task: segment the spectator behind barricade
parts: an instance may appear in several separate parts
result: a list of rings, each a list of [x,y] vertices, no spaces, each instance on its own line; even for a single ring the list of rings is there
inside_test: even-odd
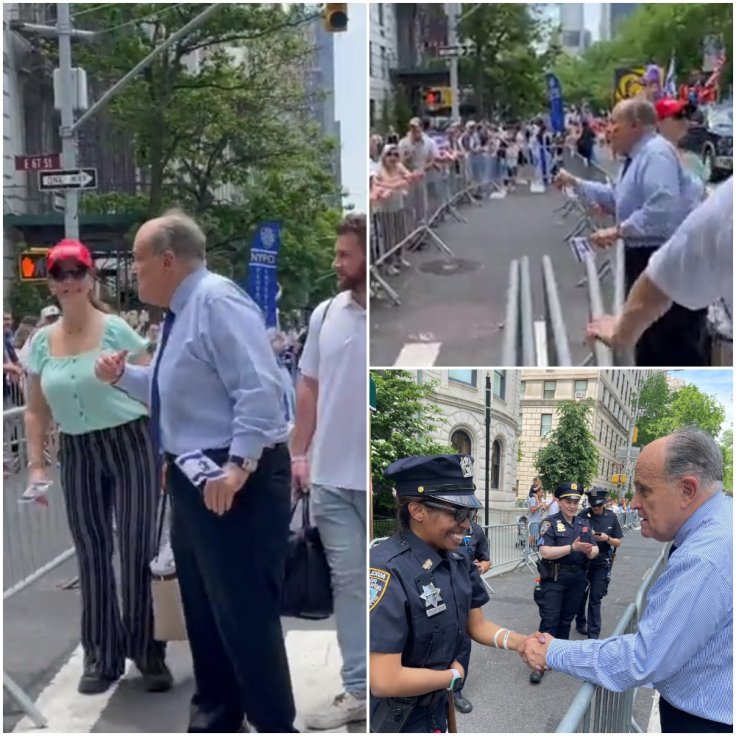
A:
[[[94,296],[93,260],[88,249],[77,240],[63,240],[47,253],[48,287],[61,306],[62,317],[55,323],[44,327],[33,337],[29,361],[30,391],[25,417],[31,485],[48,480],[44,444],[52,422],[60,426],[60,484],[78,562],[82,604],[81,642],[84,653],[83,673],[77,690],[84,695],[104,692],[125,673],[125,658],[133,659],[144,678],[144,686],[150,691],[168,691],[173,681],[164,661],[164,645],[153,640],[153,620],[148,565],[154,554],[158,480],[145,405],[96,380],[93,366],[101,350],[119,350],[147,363],[146,344],[122,318],[102,313]],[[117,586],[111,557],[114,548],[119,549],[121,573]],[[115,540],[112,522],[114,514],[120,541]],[[122,590],[122,616],[115,591]]]
[[[485,167],[483,140],[475,121],[470,120],[466,123],[465,130],[460,139],[461,145],[469,159],[471,179],[477,187],[484,181]],[[479,189],[475,191],[479,194]]]
[[[681,143],[688,132],[691,116],[695,112],[689,103],[679,100],[665,98],[658,101],[655,106],[658,122],[658,132],[674,146],[682,163],[688,178],[686,185],[692,188],[692,192],[688,196],[693,199],[702,199],[705,194],[705,185],[708,181],[708,176],[706,168],[699,156],[693,152],[682,148]]]
[[[386,144],[398,145],[400,142],[400,137],[392,124],[388,129],[385,140]]]
[[[587,120],[583,121],[581,129],[576,141],[576,147],[577,153],[585,159],[588,165],[592,164],[594,159],[595,139],[595,134]]]
[[[423,131],[422,122],[417,116],[410,120],[408,133],[399,143],[399,150],[402,164],[411,172],[424,171],[433,163],[434,157],[435,144]]]
[[[529,538],[528,543],[530,549],[535,548],[539,534],[540,526],[546,507],[544,500],[544,491],[539,477],[535,477],[527,499],[527,504],[529,511],[528,519],[529,531]]]
[[[296,398],[293,378],[288,365],[284,358],[284,354],[286,350],[286,337],[283,332],[277,331],[271,335],[271,345],[274,351],[276,357],[283,388],[283,401],[284,415],[287,422],[291,427],[295,417],[295,406]]]
[[[17,353],[13,344],[13,319],[10,313],[4,312],[4,344],[3,375],[4,409],[12,408],[23,403],[20,399],[19,383],[23,375],[23,369],[18,359]]]

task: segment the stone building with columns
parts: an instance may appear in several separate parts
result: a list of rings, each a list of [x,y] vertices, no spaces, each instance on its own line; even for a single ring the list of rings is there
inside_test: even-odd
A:
[[[516,499],[518,445],[521,427],[519,387],[520,383],[520,372],[516,370],[446,370],[427,369],[412,371],[418,383],[438,382],[430,398],[445,418],[437,427],[433,435],[438,442],[455,447],[458,452],[470,454],[474,459],[476,494],[481,503],[485,503],[485,488],[486,465],[488,461],[490,524],[514,523],[516,519],[515,503]],[[485,457],[485,391],[487,373],[491,377],[492,390],[490,432],[490,458]]]

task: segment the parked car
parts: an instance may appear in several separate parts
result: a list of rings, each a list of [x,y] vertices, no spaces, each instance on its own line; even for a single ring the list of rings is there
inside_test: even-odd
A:
[[[700,156],[707,171],[708,181],[714,181],[731,175],[733,168],[733,113],[731,104],[720,104],[699,108],[692,122],[689,130],[681,144],[684,148],[695,153]]]

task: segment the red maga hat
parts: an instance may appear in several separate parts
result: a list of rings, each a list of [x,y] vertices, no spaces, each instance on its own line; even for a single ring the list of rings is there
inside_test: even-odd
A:
[[[659,120],[663,120],[669,117],[672,117],[682,112],[687,107],[688,103],[685,101],[668,98],[664,98],[657,101],[655,105],[657,116]]]
[[[70,260],[75,261],[91,270],[93,269],[93,262],[91,254],[88,248],[78,240],[70,239],[63,239],[48,252],[47,257],[47,268],[49,271],[58,263],[65,260]]]

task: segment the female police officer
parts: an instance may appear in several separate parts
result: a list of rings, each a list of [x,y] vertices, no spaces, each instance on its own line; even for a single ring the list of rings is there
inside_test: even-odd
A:
[[[401,530],[371,551],[371,565],[369,573],[371,724],[371,732],[442,732],[447,728],[448,694],[462,685],[464,673],[457,659],[466,633],[479,644],[516,650],[526,637],[487,621],[479,608],[489,600],[477,570],[467,555],[456,551],[480,505],[474,494],[472,458],[466,455],[442,455],[405,458],[390,465],[384,474],[393,481],[398,501]]]
[[[559,485],[554,494],[559,501],[560,510],[543,521],[540,529],[539,548],[540,589],[536,591],[534,596],[540,611],[540,631],[561,639],[569,639],[571,623],[577,613],[584,594],[587,581],[586,573],[588,561],[594,559],[599,552],[587,519],[576,515],[583,488],[577,483],[566,482]],[[542,680],[543,671],[533,671],[530,676],[531,683],[537,684]]]

